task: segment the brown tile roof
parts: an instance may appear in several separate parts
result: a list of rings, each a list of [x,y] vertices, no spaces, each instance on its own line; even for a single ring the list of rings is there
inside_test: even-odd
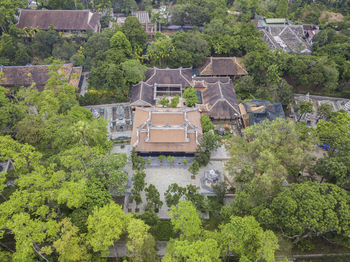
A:
[[[243,63],[242,58],[236,57],[208,57],[205,62],[203,66],[199,68],[200,75],[203,76],[239,76],[246,75],[248,74],[245,68]]]
[[[138,106],[151,106],[155,104],[155,102],[153,94],[153,86],[146,83],[142,81],[142,82],[139,83],[133,86],[131,90],[131,95],[130,102],[131,100],[131,105]]]
[[[100,18],[100,14],[96,13],[93,13],[88,10],[21,10],[20,13],[19,20],[16,26],[19,28],[35,28],[37,27],[42,30],[48,30],[52,24],[56,30],[74,30],[79,31],[92,30],[96,32],[99,30]]]
[[[208,114],[211,118],[219,120],[222,119],[234,119],[240,117],[240,112],[238,104],[239,104],[237,98],[232,81],[225,83],[219,81],[215,83],[208,83],[207,88],[202,92],[203,100],[203,104],[208,104]]]
[[[196,109],[173,109],[153,108],[136,108],[134,120],[133,131],[131,141],[131,146],[135,147],[137,152],[181,152],[192,153],[196,151],[202,133],[200,121],[200,112]]]
[[[30,65],[26,66],[0,66],[0,72],[4,72],[1,78],[5,79],[2,81],[0,81],[0,85],[11,88],[17,86],[29,86],[33,84],[31,83],[36,83],[37,88],[41,91],[43,90],[50,76],[48,73],[50,72],[49,65]],[[65,64],[59,69],[59,73],[64,74],[68,82],[76,88],[78,88],[79,83],[82,71],[82,67],[73,67],[73,64]]]
[[[192,86],[192,68],[187,68],[169,69],[170,68],[163,69],[155,68],[149,68],[146,72],[146,80],[139,83],[134,86],[131,91],[131,105],[142,106],[150,106],[155,104],[154,95],[154,87],[157,85],[178,85],[182,87],[182,89]]]
[[[170,68],[162,69],[156,68],[152,68],[147,70],[146,75],[146,80],[145,82],[150,85],[159,84],[180,84],[184,88],[188,87],[192,85],[192,68],[186,68],[168,69]]]
[[[219,81],[223,83],[231,82],[229,77],[196,77],[194,78],[193,79],[193,84],[195,88],[200,88],[198,89],[205,88],[206,88],[208,83],[215,83]]]

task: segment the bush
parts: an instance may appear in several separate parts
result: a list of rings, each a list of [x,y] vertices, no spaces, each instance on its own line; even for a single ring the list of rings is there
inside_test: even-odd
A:
[[[151,228],[151,230],[150,230],[152,235],[155,236],[156,240],[161,241],[169,241],[171,237],[172,239],[174,236],[173,226],[171,224],[170,220],[160,220],[157,226]]]
[[[163,96],[159,101],[158,103],[164,107],[168,107],[169,105],[169,101],[166,96]]]
[[[214,129],[215,128],[213,123],[211,121],[209,117],[209,116],[202,114],[204,115],[202,115],[200,120],[203,132],[205,133],[209,131]]]
[[[180,99],[179,95],[177,95],[171,99],[170,104],[169,106],[173,108],[176,108],[179,103]]]
[[[199,102],[198,99],[198,97],[196,91],[193,87],[192,87],[185,89],[185,90],[183,94],[183,98],[187,99],[186,100],[186,102],[185,102],[187,106],[192,107]]]
[[[198,174],[199,168],[199,162],[198,164],[197,160],[194,160],[191,164],[188,170],[194,175],[194,176]]]
[[[160,221],[157,214],[154,212],[150,210],[146,210],[142,215],[139,215],[139,218],[143,220],[146,224],[152,227],[157,227]]]
[[[97,91],[93,90],[89,90],[84,96],[80,96],[79,99],[79,104],[82,106],[90,105],[94,105],[99,104],[100,99]]]

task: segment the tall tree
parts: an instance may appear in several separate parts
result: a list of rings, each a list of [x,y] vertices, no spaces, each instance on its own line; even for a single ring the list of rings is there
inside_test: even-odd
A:
[[[227,256],[229,251],[239,256],[239,261],[257,261],[263,259],[268,262],[272,262],[276,260],[274,254],[279,247],[277,238],[272,231],[264,231],[254,217],[250,216],[246,217],[238,217],[232,216],[229,223],[221,226],[221,240],[220,244],[222,252]]]
[[[88,218],[87,223],[88,228],[87,241],[93,248],[94,252],[101,252],[102,255],[108,255],[109,251],[109,247],[113,245],[114,241],[118,240],[125,228],[125,214],[120,206],[112,202],[100,208],[96,208],[93,212]]]
[[[283,235],[291,239],[296,243],[304,239],[316,236],[326,237],[325,239],[333,238],[331,232],[336,233],[340,238],[338,242],[344,244],[341,239],[348,240],[350,232],[349,223],[350,219],[349,214],[350,214],[349,195],[346,191],[334,185],[325,183],[313,182],[299,184],[293,184],[287,189],[279,194],[273,201],[271,206],[272,218],[271,224],[282,232]]]
[[[202,224],[196,209],[193,204],[189,201],[180,201],[177,206],[172,206],[170,212],[169,210],[169,215],[171,219],[171,222],[173,226],[175,231],[181,232],[180,239],[185,240],[191,240],[195,239],[200,235],[202,228]]]
[[[129,240],[127,241],[126,245],[130,254],[131,261],[139,262],[148,261],[157,261],[157,256],[156,251],[154,247],[155,243],[153,236],[147,231],[151,228],[140,219],[131,218],[128,222],[127,228],[128,236]]]
[[[277,6],[276,11],[276,15],[279,17],[283,18],[287,18],[288,12],[288,7],[289,1],[287,0],[279,0]]]
[[[26,2],[22,0],[4,0],[1,2],[0,9],[0,14],[1,12],[0,20],[0,27],[2,32],[8,32],[9,26],[10,24],[15,22],[15,16],[17,13],[19,8],[23,8],[26,6]]]
[[[136,54],[140,55],[145,48],[147,43],[148,37],[145,31],[142,27],[142,25],[139,21],[135,16],[128,16],[126,19],[124,24],[122,28],[122,31],[125,35],[131,44],[132,48],[134,54]]]

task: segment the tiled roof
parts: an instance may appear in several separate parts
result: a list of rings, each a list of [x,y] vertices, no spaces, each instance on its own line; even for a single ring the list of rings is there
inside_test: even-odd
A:
[[[26,66],[0,66],[0,72],[3,72],[2,78],[5,80],[0,81],[0,85],[11,88],[17,86],[29,86],[33,84],[31,83],[36,83],[37,88],[42,91],[47,82],[50,77],[48,73],[50,72],[49,65],[28,65]],[[73,64],[65,64],[59,69],[59,73],[64,74],[69,83],[76,88],[78,88],[79,83],[82,71],[82,67],[73,67]]]
[[[248,74],[245,68],[243,63],[242,58],[236,57],[208,57],[205,62],[203,66],[199,68],[200,74],[202,76],[239,76],[246,75]]]
[[[305,50],[311,49],[309,45],[304,38],[304,30],[302,25],[282,25],[278,26],[269,26],[262,29],[261,30],[263,34],[263,39],[268,45],[271,50],[283,49],[283,50],[295,53],[299,53]]]
[[[97,28],[100,22],[100,14],[96,13],[93,13],[88,10],[21,10],[20,13],[19,20],[16,26],[20,28],[35,28],[37,27],[42,30],[48,30],[52,24],[56,30],[74,30],[81,31],[90,30],[97,31]]]
[[[234,119],[240,117],[240,112],[238,104],[239,104],[237,98],[232,81],[225,83],[219,82],[213,83],[209,83],[206,89],[202,92],[203,98],[203,104],[208,104],[208,114],[211,118],[219,120],[222,119]]]
[[[208,85],[208,83],[215,83],[219,81],[223,83],[231,82],[229,77],[196,77],[194,78],[193,79],[193,84],[195,88],[206,88]]]
[[[137,152],[180,152],[193,153],[196,151],[202,132],[200,122],[200,112],[196,109],[182,109],[146,108],[136,108],[134,122],[133,131],[131,141],[131,146],[135,147]]]
[[[192,86],[192,68],[165,69],[153,68],[149,68],[146,72],[146,80],[134,85],[131,91],[131,105],[155,105],[154,94],[154,89],[155,85],[179,85],[184,89],[188,87]]]

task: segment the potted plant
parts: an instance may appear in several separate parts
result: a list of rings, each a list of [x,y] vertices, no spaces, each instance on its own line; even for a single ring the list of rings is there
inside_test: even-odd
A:
[[[165,160],[166,156],[165,158],[165,155],[159,155],[158,158],[160,161],[160,165],[162,165],[164,160]]]
[[[169,156],[168,155],[167,159],[171,164],[173,166],[176,159],[175,157]]]
[[[199,168],[199,162],[198,164],[197,160],[194,160],[190,165],[189,169],[188,169],[192,174],[191,179],[195,179],[196,175],[198,174]]]

